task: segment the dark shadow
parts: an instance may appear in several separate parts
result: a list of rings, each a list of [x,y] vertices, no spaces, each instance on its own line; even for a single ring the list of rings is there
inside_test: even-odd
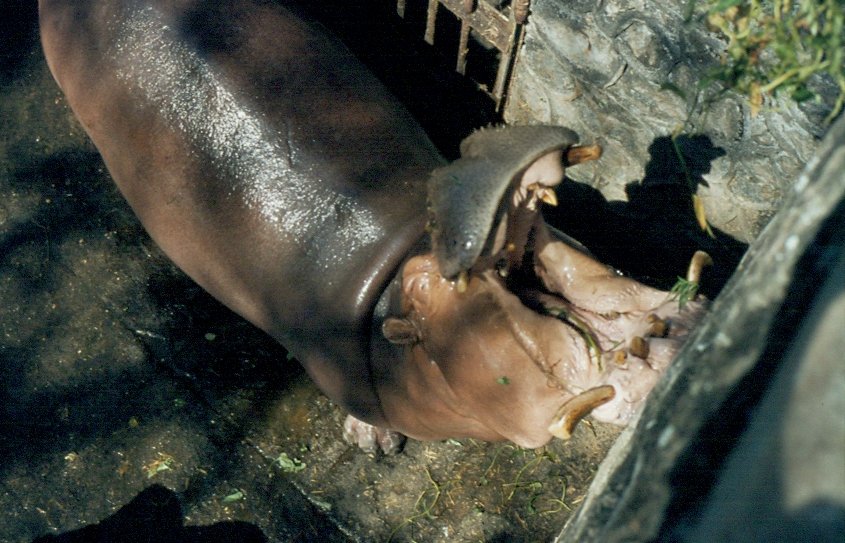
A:
[[[81,149],[66,149],[45,157],[34,156],[22,143],[8,154],[15,159],[5,188],[21,198],[34,198],[39,202],[18,217],[12,216],[0,241],[0,277],[14,280],[19,287],[13,296],[6,295],[2,321],[5,327],[16,317],[10,308],[19,307],[25,316],[29,307],[37,307],[60,288],[59,277],[68,274],[69,268],[62,255],[61,247],[72,237],[95,236],[105,231],[121,232],[121,217],[131,217],[128,210],[98,170],[103,165],[95,152]],[[39,313],[36,331],[25,339],[11,338],[0,345],[0,413],[3,425],[0,465],[4,471],[19,463],[36,462],[39,457],[48,458],[60,450],[62,441],[71,437],[101,435],[126,424],[127,411],[142,408],[131,401],[131,385],[125,381],[105,389],[121,398],[124,391],[129,399],[112,404],[113,396],[103,394],[103,382],[77,375],[57,386],[47,376],[38,362],[46,346],[56,341],[55,330],[63,323],[72,322],[80,308],[91,306],[92,299],[78,300],[75,307],[59,307]],[[24,378],[40,380],[38,388],[32,389],[24,385]],[[68,409],[69,415],[59,422],[55,410]],[[78,417],[77,406],[84,406],[88,417]],[[97,416],[98,425],[92,425],[91,416]]]
[[[38,27],[37,2],[33,0],[6,0],[0,3],[0,56],[0,85],[5,85],[19,77],[27,65],[34,51],[39,51],[35,46],[38,40]]]
[[[586,245],[601,261],[611,265],[642,281],[664,289],[671,288],[679,276],[685,275],[691,256],[698,249],[709,252],[715,264],[704,271],[700,291],[709,298],[715,297],[730,277],[748,246],[713,227],[713,238],[698,225],[693,207],[693,196],[699,185],[706,185],[703,175],[709,172],[711,162],[726,153],[723,149],[714,146],[707,136],[697,135],[676,137],[677,153],[670,137],[658,137],[649,147],[650,159],[645,168],[645,177],[626,186],[628,201],[607,201],[601,193],[588,185],[567,180],[558,189],[559,205],[555,208],[545,208],[544,213],[549,223]]]
[[[250,523],[239,521],[225,521],[206,526],[185,526],[181,503],[177,494],[160,485],[154,485],[147,488],[111,516],[98,523],[58,535],[47,535],[35,539],[32,543],[90,543],[94,542],[111,543],[180,543],[184,542],[205,543],[229,543],[235,541],[246,543],[263,543],[269,540],[258,527]]]
[[[319,2],[295,0],[297,7],[310,18],[315,19],[343,41],[352,51],[404,105],[448,160],[459,158],[459,142],[478,127],[501,121],[501,117],[496,113],[493,101],[470,80],[454,71],[456,49],[442,53],[425,43],[421,29],[396,15],[396,3],[392,1],[368,0],[353,2],[334,0]]]
[[[68,447],[81,446],[124,430],[132,417],[163,426],[173,419],[195,427],[222,451],[213,468],[224,474],[233,464],[227,455],[256,424],[262,424],[266,411],[285,389],[304,372],[279,344],[220,304],[178,270],[156,248],[110,180],[97,153],[87,148],[64,149],[46,156],[36,155],[23,143],[9,152],[14,159],[4,188],[32,204],[8,221],[0,241],[0,277],[15,281],[14,297],[4,296],[5,309],[0,324],[7,331],[18,317],[9,308],[19,306],[22,315],[34,314],[33,332],[0,342],[0,473],[51,462],[67,453]],[[114,270],[121,270],[142,296],[128,299],[105,292],[92,294],[84,288],[67,286],[67,282],[87,283],[73,275],[92,276],[94,281],[108,282]],[[113,260],[113,267],[81,268],[80,259],[90,257],[85,244],[105,236],[113,240],[108,254],[94,253],[92,257]],[[81,367],[104,368],[91,375],[75,367],[76,344],[85,338],[100,344],[101,353]],[[104,324],[83,315],[97,305],[113,316],[120,326],[92,337],[90,330]],[[134,365],[123,359],[127,335],[128,331],[146,352],[148,363]],[[67,370],[44,362],[45,352],[67,351]],[[179,397],[189,396],[188,405],[203,405],[203,409],[174,409],[174,385]],[[248,400],[251,408],[233,417],[227,404]],[[26,308],[41,306],[56,295],[63,302],[35,314]],[[226,409],[225,413],[215,413],[220,423],[208,429],[208,413]]]
[[[521,534],[515,534],[508,531],[504,531],[493,536],[485,540],[488,543],[522,543],[528,540]]]
[[[817,296],[826,282],[842,280],[830,273],[842,254],[845,235],[845,201],[841,201],[831,214],[797,264],[783,302],[772,321],[764,350],[752,370],[738,382],[723,403],[707,420],[676,463],[670,476],[673,492],[657,541],[668,543],[685,541],[685,533],[699,521],[723,472],[726,462],[749,428],[757,408],[776,385],[782,391],[794,390],[794,378],[800,373],[801,353],[785,357],[800,338],[802,326],[809,314],[830,301]],[[840,542],[845,538],[845,509],[838,503],[814,502],[795,512],[777,510],[783,502],[783,467],[778,464],[780,450],[773,454],[778,460],[770,465],[770,479],[766,481],[766,504],[760,504],[758,516],[746,520],[760,526],[760,533],[770,533],[771,537],[760,540],[799,542],[809,541]],[[765,412],[765,419],[772,422],[781,419],[786,406],[780,404]],[[772,431],[783,432],[783,426],[774,422]],[[760,462],[766,459],[748,458],[744,462]],[[750,484],[761,484],[753,479]]]

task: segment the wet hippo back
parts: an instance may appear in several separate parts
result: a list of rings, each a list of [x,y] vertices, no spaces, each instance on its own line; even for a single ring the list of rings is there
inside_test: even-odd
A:
[[[425,218],[425,179],[442,160],[416,123],[346,49],[282,7],[269,2],[41,0],[42,37],[50,68],[78,118],[100,151],[112,176],[153,238],[176,264],[219,300],[277,338],[300,359],[321,388],[357,416],[378,425],[385,422],[371,382],[367,353],[371,309],[411,245],[421,237]]]

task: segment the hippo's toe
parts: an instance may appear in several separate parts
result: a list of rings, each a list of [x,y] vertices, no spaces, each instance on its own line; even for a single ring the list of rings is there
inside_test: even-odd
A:
[[[349,414],[344,423],[344,428],[343,435],[346,442],[352,445],[356,445],[367,453],[376,453],[380,451],[388,455],[397,453],[401,451],[406,441],[406,437],[401,433],[369,424],[356,418]]]

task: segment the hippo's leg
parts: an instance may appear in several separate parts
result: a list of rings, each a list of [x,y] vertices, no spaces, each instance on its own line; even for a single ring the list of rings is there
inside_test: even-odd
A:
[[[351,445],[356,445],[367,453],[375,453],[380,451],[386,454],[395,454],[401,451],[406,441],[406,437],[402,434],[398,432],[369,424],[356,418],[349,414],[344,421],[343,432],[344,440]]]

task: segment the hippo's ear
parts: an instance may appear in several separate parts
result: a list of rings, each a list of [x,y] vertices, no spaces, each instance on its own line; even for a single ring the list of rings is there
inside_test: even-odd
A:
[[[431,175],[428,186],[429,211],[431,215],[433,249],[443,276],[452,279],[462,271],[470,269],[483,251],[494,222],[504,210],[501,202],[523,172],[539,158],[552,151],[569,148],[578,142],[578,135],[570,129],[554,126],[504,126],[477,130],[461,143],[461,157],[449,165],[435,170]]]

